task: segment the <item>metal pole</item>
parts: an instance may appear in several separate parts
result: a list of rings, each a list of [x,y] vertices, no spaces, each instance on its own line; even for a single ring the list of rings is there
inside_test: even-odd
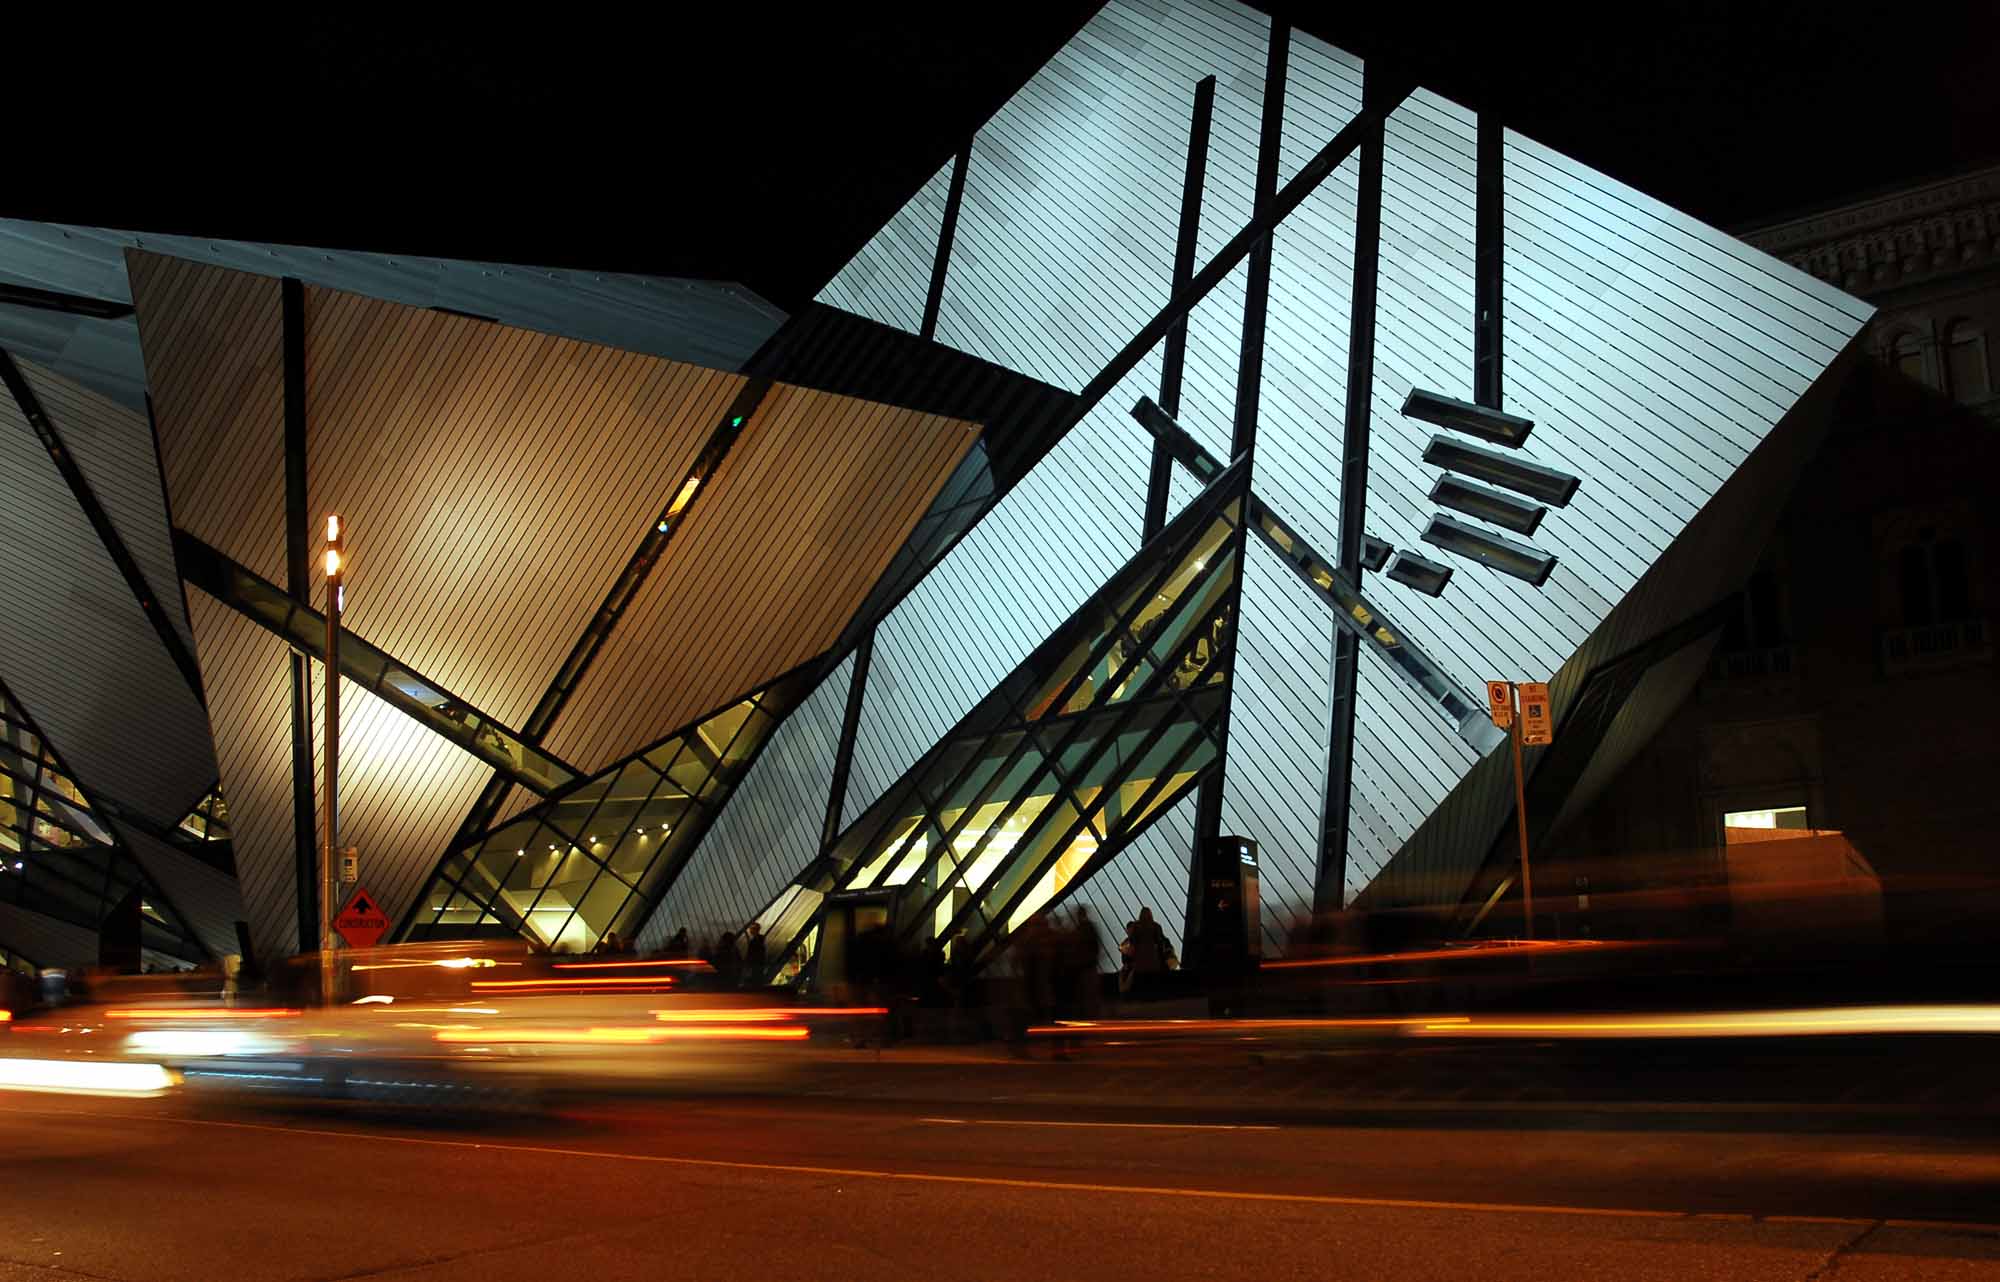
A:
[[[324,768],[325,819],[324,836],[319,859],[321,994],[323,1004],[332,1005],[334,993],[334,972],[332,919],[339,831],[338,782],[339,690],[339,639],[344,571],[344,532],[337,514],[327,518],[327,545],[325,561],[327,587],[325,677]]]
[[[1525,794],[1523,769],[1521,716],[1517,686],[1509,682],[1509,697],[1512,713],[1509,734],[1513,756],[1524,909],[1525,939],[1535,939],[1532,886],[1530,870],[1528,830],[1525,809]]]

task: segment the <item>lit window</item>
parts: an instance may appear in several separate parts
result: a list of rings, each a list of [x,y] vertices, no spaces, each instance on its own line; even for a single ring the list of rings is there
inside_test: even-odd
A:
[[[1723,815],[1724,840],[1728,844],[1768,840],[1791,835],[1805,836],[1810,833],[1805,805],[1729,812]]]

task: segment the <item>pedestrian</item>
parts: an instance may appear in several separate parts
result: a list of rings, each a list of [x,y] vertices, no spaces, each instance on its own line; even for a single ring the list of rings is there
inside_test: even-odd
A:
[[[753,986],[762,982],[766,965],[766,944],[760,923],[753,921],[745,926],[744,962],[742,980],[745,986]]]
[[[738,986],[742,971],[742,960],[734,932],[724,931],[716,939],[712,964],[718,977],[721,988],[733,989]]]
[[[1121,988],[1127,988],[1135,999],[1149,998],[1155,994],[1167,965],[1171,950],[1164,931],[1154,919],[1150,907],[1142,907],[1137,920],[1128,924],[1126,939],[1121,943],[1120,950],[1130,974],[1130,984],[1125,983],[1121,973]]]
[[[668,959],[687,959],[691,954],[691,945],[689,931],[686,926],[681,926],[668,941],[664,951]]]

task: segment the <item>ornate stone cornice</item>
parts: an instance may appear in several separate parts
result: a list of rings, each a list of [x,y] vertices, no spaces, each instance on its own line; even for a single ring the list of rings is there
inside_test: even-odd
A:
[[[1783,258],[1803,270],[1857,294],[1867,295],[1913,280],[1960,272],[1991,261],[2000,253],[2000,166],[1747,232],[1741,238],[1748,244]]]

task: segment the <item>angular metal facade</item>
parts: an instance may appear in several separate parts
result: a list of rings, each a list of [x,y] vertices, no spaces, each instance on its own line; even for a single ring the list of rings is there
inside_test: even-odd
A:
[[[1593,759],[1565,772],[1577,797],[1612,770],[1696,669],[1691,640],[1641,679],[1622,668],[1615,712],[1599,676],[1730,593],[1824,418],[1828,372],[1869,314],[1857,301],[1431,92],[1373,82],[1359,59],[1282,26],[1286,58],[1270,58],[1271,19],[1225,0],[1112,0],[968,142],[901,210],[791,323],[731,288],[0,223],[0,275],[137,308],[136,318],[0,315],[0,341],[57,369],[24,368],[135,569],[120,568],[25,419],[0,398],[0,450],[11,482],[0,546],[21,568],[30,608],[0,611],[0,674],[59,741],[87,787],[146,821],[119,835],[212,952],[241,911],[261,952],[297,945],[296,802],[320,737],[295,745],[291,665],[312,639],[271,629],[320,584],[297,560],[327,510],[349,521],[349,628],[411,688],[355,690],[344,721],[345,833],[384,907],[432,929],[514,929],[573,946],[610,927],[655,943],[676,925],[730,929],[759,913],[806,924],[782,892],[887,810],[985,701],[1140,551],[1158,445],[1127,408],[1165,391],[1171,343],[1156,344],[1183,235],[1191,112],[1213,95],[1191,251],[1196,267],[1247,247],[1263,146],[1281,184],[1315,183],[1271,231],[1269,301],[1259,314],[1249,257],[1188,306],[1174,422],[1215,460],[1255,438],[1247,503],[1336,563],[1358,532],[1451,572],[1441,592],[1387,572],[1329,593],[1282,548],[1251,540],[1241,556],[1220,826],[1260,842],[1266,952],[1329,886],[1351,903],[1454,904],[1493,873],[1495,836],[1511,818],[1507,771],[1375,646],[1335,663],[1338,628],[1390,630],[1461,692],[1492,678],[1551,679],[1557,715],[1602,716]],[[711,762],[671,856],[593,855],[572,817],[669,742],[699,754],[703,725],[750,705],[757,732]],[[1518,414],[1534,428],[1504,456],[1581,479],[1531,523],[1438,486],[1433,424],[1402,412],[1413,389]],[[1150,906],[1177,942],[1196,817],[1182,804],[1151,812],[1110,861],[1084,859],[1060,891],[1114,926]],[[161,837],[219,779],[229,801],[240,908],[220,870]],[[1527,539],[1554,567],[1532,582],[1433,536],[1441,504],[1479,538]],[[191,538],[265,581],[265,611],[219,588],[178,590]],[[556,863],[533,874],[490,866],[523,825],[557,834]],[[1348,706],[1355,708],[1344,825],[1327,822],[1329,755]],[[676,758],[653,764],[646,797],[614,797],[631,837]],[[1198,494],[1184,458],[1163,475],[1167,520]],[[482,726],[512,755],[541,754],[550,770],[512,772],[476,739]],[[169,656],[171,632],[195,648],[206,709]],[[1003,933],[1018,900],[980,915]],[[166,609],[143,614],[135,581]]]
[[[1535,539],[1558,563],[1542,589],[1458,557],[1449,588],[1437,599],[1382,578],[1372,591],[1459,684],[1554,676],[1862,326],[1866,307],[1534,142],[1509,134],[1504,147],[1507,408],[1538,424],[1521,457],[1584,477],[1575,502],[1545,519]],[[1166,297],[1190,99],[1201,76],[1220,77],[1198,262],[1247,221],[1269,20],[1237,5],[1111,3],[976,138],[939,329],[940,341],[1067,387],[1080,387]],[[1399,548],[1421,547],[1437,472],[1421,460],[1433,428],[1399,413],[1414,387],[1470,400],[1473,390],[1477,120],[1465,109],[1420,89],[1392,112],[1385,131],[1366,528]],[[1356,193],[1350,160],[1276,229],[1256,490],[1286,522],[1327,549],[1337,542],[1341,427],[1335,411],[1345,387]],[[1270,737],[1231,757],[1224,826],[1260,839],[1274,874],[1265,884],[1267,941],[1309,905],[1328,731],[1325,714],[1332,625],[1323,610],[1251,564],[1237,710]],[[1379,664],[1363,656],[1347,861],[1347,896],[1359,894],[1464,780],[1478,756]],[[1181,421],[1211,451],[1227,454],[1241,332],[1240,271],[1192,313]],[[1365,67],[1317,41],[1292,34],[1279,173],[1289,175],[1358,109]],[[870,693],[873,743],[927,743],[936,719],[909,710],[960,654],[891,618],[887,694]],[[1089,513],[1105,543],[1144,490],[1115,460],[1130,424],[1109,425],[1086,476],[1062,477],[1062,452],[1086,449],[1090,419],[1025,484],[1048,483],[1050,507]],[[918,591],[949,599],[995,578],[995,560],[975,564],[967,542]],[[890,273],[881,260],[924,239],[902,227],[927,216],[913,207],[864,252],[875,279],[917,277],[917,264]],[[1004,585],[988,592],[991,613],[972,632],[1007,630],[1014,606]],[[907,746],[857,774],[857,787],[876,786],[909,756]],[[1467,837],[1458,863],[1483,859],[1484,843]],[[892,324],[909,310],[880,304],[874,318]],[[830,287],[821,301],[856,300],[854,290]]]

